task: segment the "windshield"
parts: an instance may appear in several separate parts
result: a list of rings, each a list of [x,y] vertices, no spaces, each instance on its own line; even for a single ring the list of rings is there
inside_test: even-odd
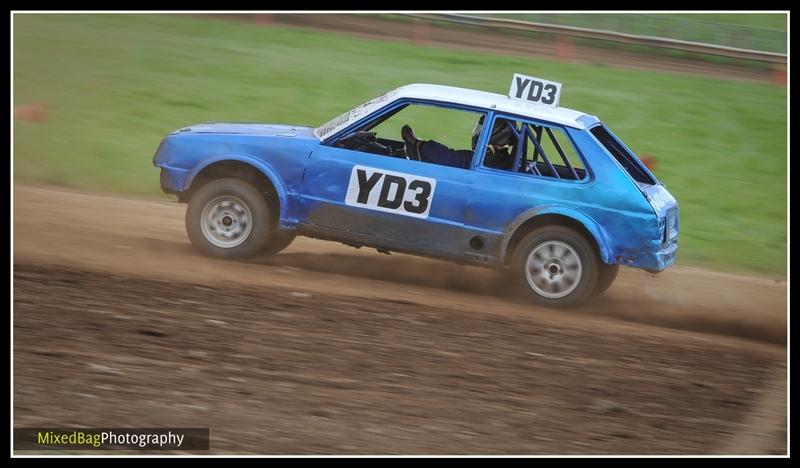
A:
[[[380,108],[384,104],[390,101],[390,98],[396,94],[395,90],[389,92],[368,101],[344,113],[316,128],[313,133],[321,140],[323,140],[334,133],[346,127],[350,124]]]

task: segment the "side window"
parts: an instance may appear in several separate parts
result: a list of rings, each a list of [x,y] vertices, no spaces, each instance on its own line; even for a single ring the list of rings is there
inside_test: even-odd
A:
[[[505,125],[513,129],[514,136],[508,147],[510,156],[513,162],[503,169],[530,174],[568,180],[583,180],[587,175],[587,171],[572,142],[564,130],[560,128],[507,119],[497,119],[493,129],[493,135],[497,134],[498,128]],[[488,152],[483,165],[497,168],[493,160],[489,159]]]
[[[458,109],[447,108],[430,105],[410,104],[400,111],[371,129],[381,138],[402,140],[401,131],[406,124],[413,129],[415,136],[422,140],[433,140],[450,148],[459,149],[471,149],[471,138],[473,127],[482,114]]]
[[[532,144],[528,145],[529,161],[540,161],[543,159],[542,154],[546,154],[554,165],[558,167],[567,167],[567,162],[577,170],[584,170],[583,164],[569,138],[564,130],[559,128],[540,127],[534,127],[535,136],[539,143],[540,149]]]
[[[480,112],[442,107],[425,103],[410,103],[399,107],[365,124],[360,128],[341,138],[334,145],[341,148],[370,153],[465,169],[471,169],[474,152],[474,132],[481,127],[475,124],[485,118],[485,114]]]

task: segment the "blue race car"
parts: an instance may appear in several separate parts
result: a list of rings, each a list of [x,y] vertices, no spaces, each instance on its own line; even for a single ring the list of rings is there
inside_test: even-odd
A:
[[[575,306],[608,289],[622,264],[656,273],[674,264],[677,250],[678,208],[676,200],[641,161],[596,117],[558,106],[562,84],[515,73],[508,96],[446,86],[415,84],[404,86],[369,101],[316,128],[248,123],[206,123],[183,128],[164,137],[152,161],[161,171],[161,188],[188,205],[185,220],[189,239],[198,250],[210,256],[239,259],[282,251],[299,235],[379,249],[433,257],[461,263],[508,269],[537,304],[558,307]],[[442,133],[440,140],[417,138],[418,125],[427,125],[429,134]]]

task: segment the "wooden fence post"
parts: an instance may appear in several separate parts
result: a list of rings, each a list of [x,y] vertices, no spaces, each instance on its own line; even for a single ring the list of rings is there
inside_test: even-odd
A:
[[[573,39],[569,36],[561,34],[557,34],[556,39],[555,54],[557,60],[565,62],[572,62],[575,58],[575,45]]]
[[[787,72],[786,65],[782,64],[775,64],[773,67],[773,83],[777,85],[786,86],[787,84]]]
[[[273,14],[256,14],[256,24],[264,26],[273,24],[274,22]]]
[[[429,38],[429,24],[427,19],[413,18],[412,35],[412,39],[415,44],[422,45],[427,45]]]

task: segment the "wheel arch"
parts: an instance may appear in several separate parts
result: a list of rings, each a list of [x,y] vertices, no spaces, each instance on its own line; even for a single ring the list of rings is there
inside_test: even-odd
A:
[[[271,167],[263,162],[248,155],[240,154],[225,154],[208,158],[197,164],[185,181],[185,189],[179,196],[179,201],[188,202],[194,192],[205,184],[216,179],[226,177],[240,178],[249,182],[261,190],[270,205],[271,211],[276,214],[276,221],[285,216],[285,211],[287,207],[287,191],[279,176]]]
[[[505,236],[501,247],[501,257],[506,265],[510,265],[515,250],[520,241],[529,233],[540,227],[548,225],[559,225],[569,227],[577,231],[586,238],[593,247],[601,260],[607,264],[614,263],[606,237],[601,227],[593,220],[580,212],[564,207],[553,206],[548,207],[532,209],[523,213],[510,223],[506,230],[509,234]]]

